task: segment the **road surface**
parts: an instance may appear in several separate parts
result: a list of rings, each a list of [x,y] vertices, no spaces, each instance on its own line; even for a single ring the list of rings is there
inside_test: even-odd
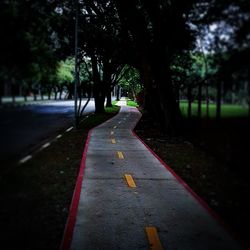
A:
[[[29,105],[12,108],[1,108],[0,111],[0,164],[11,162],[18,161],[23,157],[35,150],[44,143],[56,135],[61,131],[71,126],[72,126],[74,117],[74,101],[53,101],[51,102],[44,102],[43,104]],[[94,101],[91,99],[84,113],[86,114],[94,111]]]

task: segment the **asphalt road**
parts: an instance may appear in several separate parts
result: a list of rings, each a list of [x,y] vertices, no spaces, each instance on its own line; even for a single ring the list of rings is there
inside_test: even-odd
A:
[[[46,102],[42,104],[30,105],[11,108],[0,108],[0,165],[10,161],[19,161],[21,158],[34,151],[44,143],[55,136],[62,131],[73,125],[74,113],[74,101],[55,101],[53,102]],[[94,102],[90,101],[84,113],[86,114],[94,111]]]

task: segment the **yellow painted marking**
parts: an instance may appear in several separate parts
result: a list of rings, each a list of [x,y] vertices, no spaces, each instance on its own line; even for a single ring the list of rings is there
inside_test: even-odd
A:
[[[112,144],[116,144],[116,140],[115,139],[111,139]]]
[[[128,186],[132,188],[136,188],[136,185],[131,175],[127,174],[124,175],[127,182]]]
[[[121,151],[117,151],[118,158],[120,159],[124,159],[124,156],[122,152]]]
[[[155,250],[163,250],[163,248],[160,241],[157,231],[158,230],[154,227],[147,227],[145,228],[148,239],[150,245],[150,249]]]
[[[111,130],[110,135],[114,135],[114,131],[112,131]]]
[[[112,127],[115,129],[118,127],[116,126]]]

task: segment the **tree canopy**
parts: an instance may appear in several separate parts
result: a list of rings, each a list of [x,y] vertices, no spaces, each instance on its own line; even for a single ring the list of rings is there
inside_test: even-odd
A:
[[[105,97],[110,105],[111,99],[110,94],[114,86],[120,83],[126,91],[130,90],[134,96],[139,92],[138,87],[144,92],[144,108],[162,124],[162,129],[170,133],[174,133],[180,121],[179,103],[180,92],[192,101],[193,91],[197,89],[196,96],[200,105],[204,94],[208,105],[211,98],[212,89],[217,90],[218,115],[223,87],[225,91],[232,89],[246,89],[245,97],[249,105],[249,44],[250,4],[243,0],[234,1],[230,0],[201,0],[177,1],[158,0],[154,1],[138,0],[105,0],[89,1],[49,0],[36,2],[28,0],[2,0],[0,8],[1,28],[3,32],[0,65],[0,79],[1,85],[7,84],[13,86],[20,85],[28,87],[39,86],[48,91],[52,88],[59,90],[63,84],[73,96],[72,87],[73,77],[78,80],[78,89],[80,98],[91,87],[97,112],[104,112]],[[78,38],[76,54],[76,75],[73,74],[73,60],[76,34]]]

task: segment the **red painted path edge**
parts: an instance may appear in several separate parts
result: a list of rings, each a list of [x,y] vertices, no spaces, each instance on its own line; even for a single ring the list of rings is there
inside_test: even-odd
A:
[[[70,208],[69,213],[64,232],[63,237],[60,248],[62,250],[69,250],[70,248],[71,243],[76,219],[79,202],[80,198],[81,190],[83,179],[84,172],[86,159],[87,155],[87,151],[90,139],[91,134],[93,129],[89,130],[85,144],[83,153],[80,165],[80,167],[73,195]]]
[[[153,150],[138,136],[134,130],[132,130],[132,134],[144,145],[155,158],[157,158],[160,163],[170,172],[185,189],[191,194],[206,211],[220,224],[224,227],[224,228],[234,239],[238,241],[241,246],[246,249],[250,249],[247,243],[241,239],[237,233],[230,226],[212,209],[210,207],[198,194],[193,191],[183,179],[174,172],[174,170],[169,167]]]
[[[73,236],[74,228],[76,220],[81,191],[84,173],[87,154],[88,146],[89,146],[90,138],[92,131],[96,128],[102,124],[100,124],[95,127],[89,130],[86,141],[84,147],[84,149],[81,161],[79,170],[78,177],[77,176],[74,192],[72,198],[70,207],[67,220],[64,231],[62,241],[60,246],[60,250],[69,250],[71,245],[71,243]],[[109,121],[113,119],[116,115],[104,122],[104,123]]]

